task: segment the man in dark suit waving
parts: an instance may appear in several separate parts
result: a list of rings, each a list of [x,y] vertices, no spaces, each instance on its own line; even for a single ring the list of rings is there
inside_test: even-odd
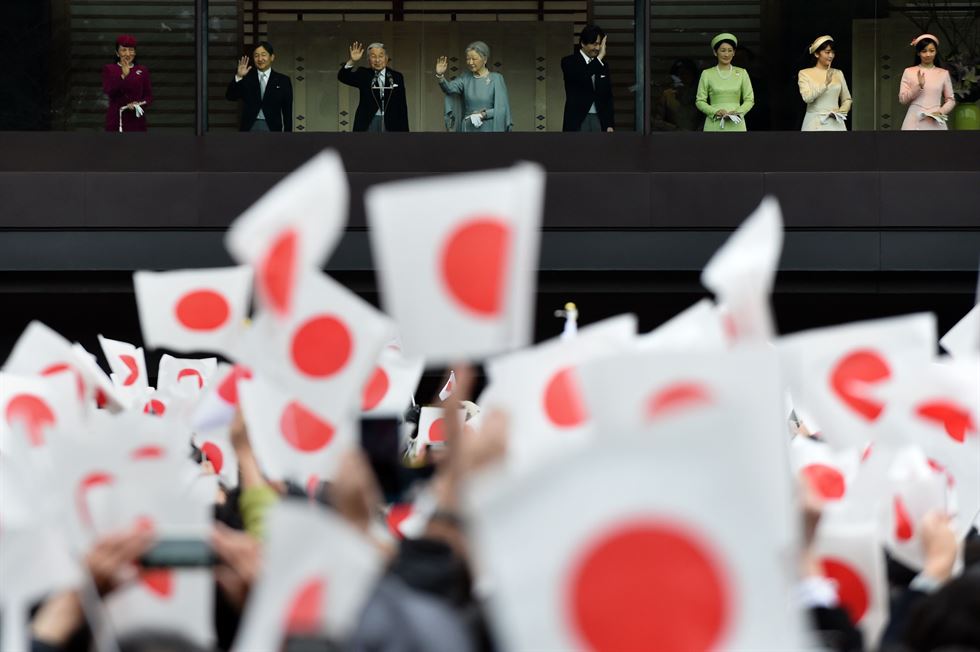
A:
[[[401,73],[388,67],[389,58],[383,43],[376,42],[368,45],[367,49],[370,68],[354,67],[364,54],[364,49],[361,43],[355,41],[349,48],[350,57],[338,73],[338,80],[347,85],[360,89],[360,99],[354,119],[353,131],[394,132],[409,132],[404,78]]]
[[[580,34],[580,48],[578,52],[565,57],[561,60],[566,96],[563,120],[563,131],[613,132],[613,103],[611,82],[608,67],[604,61],[606,54],[606,36],[602,29],[594,25],[587,25]]]
[[[272,66],[275,58],[273,46],[268,41],[260,41],[254,48],[252,59],[255,65],[254,69],[250,66],[248,57],[243,57],[239,62],[235,77],[226,90],[226,99],[233,101],[242,100],[240,131],[260,131],[287,132],[292,131],[292,111],[293,97],[290,77],[286,75],[273,71]]]

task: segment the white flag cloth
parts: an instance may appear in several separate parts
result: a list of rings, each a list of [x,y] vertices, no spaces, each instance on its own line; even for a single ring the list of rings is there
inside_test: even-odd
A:
[[[783,237],[783,223],[778,201],[770,196],[765,199],[715,254],[704,268],[701,278],[703,285],[714,293],[719,301],[727,306],[736,341],[769,341],[774,331],[769,301],[782,249]]]
[[[217,370],[217,358],[176,358],[165,353],[159,361],[157,380],[157,391],[180,397],[195,400],[199,398],[210,384],[212,378]]]
[[[257,376],[249,380],[239,380],[238,385],[240,404],[249,433],[249,437],[263,471],[269,478],[277,480],[290,479],[305,487],[312,478],[329,481],[335,471],[343,451],[358,444],[358,428],[354,412],[341,411],[332,417],[322,415],[300,402],[291,398],[262,377]]]
[[[248,379],[252,377],[252,371],[244,365],[229,365],[220,363],[214,376],[215,380],[197,403],[191,416],[190,426],[193,430],[199,432],[230,425],[234,417],[238,404],[238,397],[237,384],[240,379]]]
[[[256,291],[264,308],[276,315],[285,316],[291,311],[295,287],[303,271],[322,267],[343,233],[349,201],[348,183],[340,156],[334,151],[323,151],[285,178],[236,219],[227,233],[225,245],[238,262],[253,266],[256,274]]]
[[[950,355],[956,358],[975,358],[980,356],[980,303],[978,303],[956,324],[940,339],[939,343]]]
[[[381,184],[368,189],[365,201],[383,308],[397,320],[406,355],[424,357],[428,363],[447,364],[462,358],[481,358],[530,344],[544,191],[544,172],[537,164],[521,163],[508,169]]]
[[[417,441],[417,445],[423,447],[427,444],[445,444],[446,438],[445,409],[438,407],[422,407],[420,411]],[[460,409],[458,413],[458,418],[461,429],[465,419],[465,409]]]
[[[45,447],[55,432],[66,432],[78,426],[82,419],[82,407],[76,394],[77,386],[73,378],[61,374],[53,376],[21,376],[0,372],[0,450],[8,455],[21,448],[7,439],[18,434],[28,437],[23,444],[33,447]]]
[[[888,619],[889,611],[889,598],[884,556],[874,523],[839,523],[825,515],[820,522],[814,544],[814,551],[825,576],[836,583],[839,604],[847,612],[853,623],[861,629],[866,649],[877,649],[880,634]]]
[[[805,422],[818,421],[823,428],[820,433],[825,440],[837,448],[862,448],[875,438],[880,417],[888,407],[877,395],[878,391],[900,380],[895,362],[899,359],[925,364],[933,359],[935,348],[935,319],[932,314],[923,313],[898,317],[860,322],[802,332],[781,338],[778,345],[783,371],[792,394],[795,408]]]
[[[247,333],[238,357],[257,374],[263,376],[323,416],[332,417],[343,411],[356,411],[360,405],[362,390],[374,370],[379,353],[395,333],[395,326],[389,318],[352,292],[322,273],[310,271],[302,276],[298,284],[293,308],[287,319],[277,319],[267,312],[259,313]]]
[[[637,338],[637,346],[642,350],[697,350],[720,351],[727,349],[727,340],[718,310],[710,299],[702,299],[655,329]]]
[[[148,374],[143,349],[126,342],[110,339],[99,334],[98,339],[104,355],[111,371],[115,376],[118,386],[128,388],[145,388],[149,386]]]
[[[214,581],[211,569],[191,568],[141,569],[138,581],[123,587],[109,596],[106,602],[109,617],[117,634],[123,636],[149,630],[176,632],[204,648],[210,648],[215,638],[213,620]]]
[[[826,503],[833,503],[844,500],[847,496],[848,489],[859,471],[860,459],[860,451],[853,449],[839,451],[822,442],[798,434],[792,441],[790,447],[793,469],[796,474],[809,484],[810,489]]]
[[[326,637],[340,645],[352,633],[383,569],[381,557],[375,546],[338,516],[321,509],[293,501],[282,501],[271,509],[267,522],[268,541],[263,551],[262,572],[249,597],[233,650],[244,652],[281,649],[286,638],[291,635]]]
[[[232,355],[247,314],[252,281],[252,269],[246,266],[158,272],[136,271],[133,277],[140,322],[144,341],[149,348],[165,348],[182,352],[208,352]]]
[[[451,370],[449,378],[444,386],[439,393],[439,398],[442,402],[446,400],[454,393],[455,385],[456,381],[454,371]]]
[[[412,402],[417,387],[424,370],[424,361],[418,358],[414,359],[404,357],[399,350],[386,346],[380,354],[375,368],[362,391],[361,410],[364,414],[375,416],[394,416],[401,417]]]
[[[491,623],[504,650],[622,650],[801,649],[806,645],[800,611],[790,604],[794,572],[791,564],[773,543],[781,538],[755,517],[766,492],[785,490],[773,475],[725,458],[680,437],[657,440],[635,435],[609,444],[597,442],[519,477],[497,477],[472,487],[467,503],[476,563],[494,583],[488,604]],[[719,428],[739,427],[720,419]]]
[[[924,567],[924,555],[920,527],[923,519],[931,510],[948,511],[948,478],[944,472],[929,464],[928,460],[919,447],[907,446],[897,453],[889,471],[890,491],[881,506],[880,535],[890,555],[911,569],[920,570]]]
[[[508,456],[511,462],[521,465],[531,463],[569,446],[580,445],[591,433],[592,419],[580,386],[578,368],[589,360],[630,349],[636,333],[636,319],[634,315],[620,315],[580,329],[572,340],[553,339],[532,348],[491,359],[486,366],[489,379],[494,389],[491,403],[482,407],[488,408],[501,407],[509,414],[512,436],[508,445]]]

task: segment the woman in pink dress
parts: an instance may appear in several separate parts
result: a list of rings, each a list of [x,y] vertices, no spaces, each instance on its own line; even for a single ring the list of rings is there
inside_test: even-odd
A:
[[[136,52],[136,38],[124,34],[116,40],[116,48],[117,62],[107,64],[103,67],[102,74],[103,89],[109,100],[105,121],[105,130],[111,132],[147,131],[147,126],[145,113],[153,99],[149,71],[146,67],[135,62]]]
[[[905,69],[903,73],[899,95],[900,102],[909,107],[901,130],[947,130],[947,117],[955,106],[955,102],[949,72],[941,67],[941,61],[938,51],[938,38],[930,34],[922,34],[912,41],[916,54],[916,65]]]

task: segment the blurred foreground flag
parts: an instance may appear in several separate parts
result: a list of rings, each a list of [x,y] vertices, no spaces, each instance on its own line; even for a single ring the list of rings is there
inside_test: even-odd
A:
[[[699,443],[680,438],[653,439],[643,435],[583,448],[521,477],[491,476],[472,486],[467,500],[477,563],[494,589],[489,601],[492,623],[504,650],[630,650],[801,649],[805,646],[801,613],[791,601],[794,571],[788,550],[776,553],[778,534],[754,517],[766,491],[784,491],[779,478],[709,451]]]
[[[365,198],[373,254],[378,271],[383,307],[398,323],[406,355],[423,357],[430,363],[446,363],[463,358],[475,359],[525,346],[531,342],[533,307],[544,191],[544,172],[537,164],[521,163],[507,169],[377,185],[368,190]]]
[[[255,267],[257,293],[264,308],[279,316],[286,316],[291,311],[296,285],[303,269],[317,269],[325,262],[342,234],[347,215],[349,192],[347,180],[340,156],[334,151],[324,151],[293,172],[257,201],[234,222],[226,236],[226,247],[237,261]]]
[[[902,377],[896,365],[899,360],[925,364],[933,359],[935,350],[935,317],[929,312],[898,317],[854,323],[802,332],[781,338],[778,345],[783,370],[797,410],[806,422],[816,421],[822,425],[821,436],[836,448],[863,448],[877,433],[881,416],[889,407],[879,394]]]
[[[236,340],[243,328],[244,320],[247,315],[253,272],[246,265],[237,267],[156,272],[138,271],[133,274],[140,322],[145,344],[151,348],[165,348],[182,352],[204,351],[232,355]]]
[[[219,364],[214,376],[216,380],[208,389],[195,406],[190,423],[192,429],[197,432],[202,432],[229,425],[233,420],[238,404],[238,381],[242,379],[249,379],[253,376],[251,370],[243,365],[228,365],[223,363]]]
[[[714,293],[727,310],[729,335],[737,342],[752,341],[767,341],[773,336],[774,330],[769,301],[782,249],[783,239],[783,223],[778,201],[772,197],[766,197],[758,207],[715,254],[704,268],[701,278],[702,284]]]
[[[343,642],[355,629],[383,568],[381,556],[373,544],[339,516],[323,510],[315,510],[302,503],[283,501],[271,509],[267,521],[268,543],[264,546],[261,576],[250,594],[233,650],[244,652],[263,650],[294,649],[285,642],[290,638],[328,640],[334,645],[324,645],[325,649],[343,649]]]
[[[952,357],[959,358],[980,357],[980,302],[956,324],[939,340],[940,344]]]

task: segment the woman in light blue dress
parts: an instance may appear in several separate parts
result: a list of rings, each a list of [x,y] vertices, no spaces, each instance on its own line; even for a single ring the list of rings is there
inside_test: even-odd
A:
[[[435,71],[439,85],[446,97],[445,108],[445,121],[447,130],[474,133],[502,132],[511,131],[513,127],[506,85],[502,74],[489,71],[487,67],[490,51],[488,46],[482,41],[476,41],[467,46],[465,53],[468,70],[452,80],[444,79],[449,63],[445,55],[437,60]]]

